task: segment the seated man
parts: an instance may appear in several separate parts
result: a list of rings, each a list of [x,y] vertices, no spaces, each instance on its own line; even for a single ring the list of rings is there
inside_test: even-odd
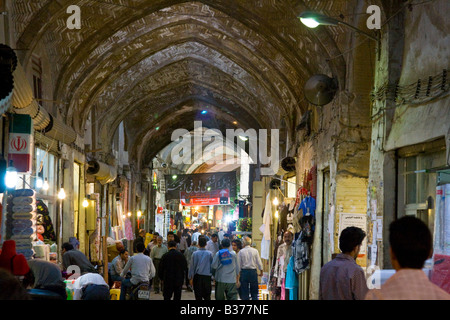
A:
[[[94,266],[93,266],[85,255],[80,251],[74,248],[72,244],[68,243],[64,243],[62,246],[62,264],[65,271],[68,267],[74,265],[79,266],[81,275],[88,273],[97,273],[97,271]]]
[[[112,260],[110,269],[111,277],[112,281],[117,281],[122,282],[124,278],[120,276],[127,262],[129,257],[128,255],[128,251],[127,250],[123,250]]]
[[[120,275],[120,276],[124,278],[130,268],[131,270],[131,279],[124,279],[122,282],[120,300],[126,300],[126,296],[128,289],[139,284],[144,282],[149,283],[154,276],[156,272],[152,260],[149,256],[143,254],[145,247],[144,243],[140,243],[135,247],[138,253],[129,258],[125,266]]]

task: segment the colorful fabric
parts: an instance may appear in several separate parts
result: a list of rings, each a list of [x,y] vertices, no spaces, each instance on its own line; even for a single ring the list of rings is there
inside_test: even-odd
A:
[[[36,202],[36,207],[37,215],[36,219],[38,225],[42,225],[44,228],[44,234],[43,232],[42,236],[44,238],[44,242],[46,240],[53,242],[57,241],[56,240],[56,237],[53,225],[50,217],[48,208],[45,203],[41,199],[37,199]]]

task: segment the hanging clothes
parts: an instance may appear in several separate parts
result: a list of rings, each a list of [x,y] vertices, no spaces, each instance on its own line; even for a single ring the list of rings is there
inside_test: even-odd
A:
[[[285,264],[285,259],[286,255],[287,247],[285,243],[284,243],[279,246],[277,252],[277,256],[274,271],[274,275],[277,279],[277,287],[281,287],[283,279],[285,278],[284,268]]]
[[[289,291],[289,300],[298,300],[298,292],[299,282],[298,277],[294,270],[294,264],[295,260],[293,255],[292,255],[289,260],[289,261],[286,272],[285,283],[285,288],[290,290]]]
[[[315,217],[316,204],[316,200],[312,197],[310,196],[308,196],[304,198],[300,204],[298,210],[302,209],[303,211],[303,215],[306,216],[313,215],[311,216]]]
[[[288,214],[289,210],[287,205],[283,202],[278,207],[279,217],[279,221],[278,228],[277,232],[282,231],[286,231],[288,227]]]
[[[272,205],[270,199],[270,190],[266,197],[266,201],[264,211],[263,219],[263,223],[261,227],[260,226],[260,231],[263,232],[263,237],[261,243],[261,258],[267,260],[269,260],[270,254],[270,243],[271,237],[270,230],[270,226],[272,223]]]
[[[296,241],[295,239],[293,254],[294,258],[294,269],[297,274],[299,274],[306,270],[310,268],[309,250],[309,246],[307,242],[303,240],[306,240],[303,232],[300,232],[300,234]]]

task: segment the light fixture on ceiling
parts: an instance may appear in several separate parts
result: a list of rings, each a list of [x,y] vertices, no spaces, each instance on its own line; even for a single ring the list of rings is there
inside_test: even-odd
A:
[[[327,25],[336,26],[340,24],[344,25],[356,31],[357,32],[362,34],[375,41],[378,41],[378,39],[372,35],[366,32],[347,23],[312,11],[306,11],[301,13],[298,17],[303,24],[309,28],[315,28],[320,25]]]

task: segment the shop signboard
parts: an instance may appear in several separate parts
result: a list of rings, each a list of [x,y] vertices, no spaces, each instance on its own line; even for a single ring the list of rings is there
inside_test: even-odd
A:
[[[165,175],[166,187],[166,200],[177,199],[203,199],[214,196],[214,198],[227,198],[236,197],[237,191],[236,171],[230,172],[207,173],[199,174],[185,174],[187,175],[180,174],[175,176]],[[228,195],[219,195],[224,190],[228,190]],[[229,204],[223,199],[223,203],[220,203],[220,199],[217,204]],[[191,203],[193,202],[189,201],[187,202]]]
[[[180,198],[182,206],[199,206],[203,205],[207,206],[212,205],[224,205],[229,204],[229,189],[223,189],[221,190],[207,191],[203,193],[192,194],[184,191],[180,191]]]

